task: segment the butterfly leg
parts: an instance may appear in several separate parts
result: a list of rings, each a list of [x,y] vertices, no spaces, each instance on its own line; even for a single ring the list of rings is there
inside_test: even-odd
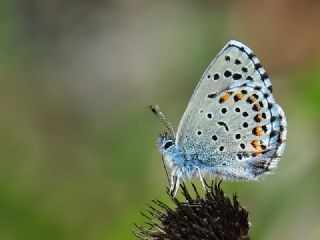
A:
[[[170,188],[169,192],[171,197],[175,197],[178,189],[179,187],[179,177],[177,176],[176,175],[177,170],[175,169],[174,169],[171,174],[171,181]]]
[[[176,195],[179,187],[179,177],[171,175],[171,184],[169,192],[170,190],[170,195],[173,199]]]
[[[201,183],[204,189],[206,190],[206,187],[203,177],[202,177],[200,169],[198,167],[199,176]]]
[[[174,198],[176,196],[179,186],[179,182],[180,178],[178,177],[176,177],[175,182],[175,190],[173,196]]]

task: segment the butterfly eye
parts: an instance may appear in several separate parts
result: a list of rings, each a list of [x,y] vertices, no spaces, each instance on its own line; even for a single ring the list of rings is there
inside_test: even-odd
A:
[[[173,145],[173,141],[169,141],[165,143],[164,148],[166,150],[169,148]]]

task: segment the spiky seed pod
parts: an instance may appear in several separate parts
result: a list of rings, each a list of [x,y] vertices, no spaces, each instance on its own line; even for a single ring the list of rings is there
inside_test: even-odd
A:
[[[184,197],[184,201],[180,201],[176,198],[172,199],[176,207],[173,209],[164,203],[158,200],[154,200],[152,205],[148,205],[148,212],[150,216],[143,214],[148,220],[149,229],[136,224],[135,225],[137,229],[133,230],[134,235],[140,239],[149,240],[205,240],[222,239],[227,240],[235,239],[240,240],[249,239],[248,233],[249,229],[248,213],[239,203],[236,195],[233,195],[232,202],[229,197],[225,195],[221,187],[221,182],[212,183],[207,189],[204,198],[200,196],[194,184],[192,184],[195,195],[193,199],[184,183],[180,186]]]

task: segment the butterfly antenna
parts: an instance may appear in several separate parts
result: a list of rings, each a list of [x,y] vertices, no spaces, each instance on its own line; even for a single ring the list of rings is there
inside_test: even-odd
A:
[[[175,137],[175,132],[172,126],[169,121],[168,121],[163,113],[162,113],[157,105],[153,106],[150,106],[151,111],[157,116],[160,120],[167,128],[174,137]]]

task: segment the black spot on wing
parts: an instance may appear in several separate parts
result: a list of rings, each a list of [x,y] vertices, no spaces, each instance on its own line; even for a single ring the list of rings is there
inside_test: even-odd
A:
[[[229,129],[226,123],[224,122],[218,122],[218,125],[223,126],[225,127],[226,131],[229,131]]]
[[[242,75],[238,73],[234,73],[236,74],[233,74],[233,78],[234,80],[238,80],[242,78]]]
[[[224,73],[225,78],[226,77],[229,77],[233,74],[228,70],[227,69]]]
[[[207,97],[211,99],[216,97],[218,95],[215,93],[211,93],[213,94],[208,94],[208,96]]]
[[[236,58],[235,63],[237,65],[241,64],[241,62],[238,58],[237,60]]]

